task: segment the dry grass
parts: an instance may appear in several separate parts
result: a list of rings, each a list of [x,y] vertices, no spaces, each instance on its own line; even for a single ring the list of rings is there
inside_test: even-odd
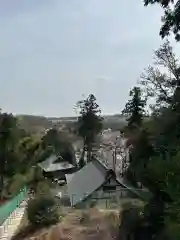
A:
[[[43,229],[39,231],[37,231],[30,235],[25,237],[20,235],[15,239],[22,240],[20,239],[28,240],[32,239],[37,240],[101,240],[99,239],[107,240],[111,240],[117,232],[119,218],[118,217],[119,213],[110,211],[107,212],[105,211],[102,212],[95,208],[83,211],[81,210],[74,210],[68,213],[60,223],[47,229]]]

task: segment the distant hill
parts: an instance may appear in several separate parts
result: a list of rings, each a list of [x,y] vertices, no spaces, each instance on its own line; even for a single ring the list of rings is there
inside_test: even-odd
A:
[[[19,123],[20,127],[24,129],[28,132],[33,133],[44,133],[45,130],[51,128],[52,126],[52,122],[45,117],[41,116],[25,115],[20,115],[18,116],[17,116]]]
[[[104,115],[103,117],[105,121],[125,121],[125,117],[119,114],[114,114],[116,115]],[[77,121],[77,118],[79,117],[58,117],[60,118],[54,117],[56,118],[51,117],[47,119],[54,122],[61,121],[63,122],[66,121],[64,122],[69,121]]]
[[[36,133],[43,133],[45,130],[50,128],[55,125],[62,126],[67,126],[68,128],[72,126],[77,120],[77,117],[46,117],[42,116],[24,115],[18,115],[17,117],[19,121],[20,126],[24,129],[29,132]],[[107,115],[103,116],[104,118],[104,129],[111,128],[114,130],[118,130],[127,124],[126,123],[125,117],[119,114],[115,114],[117,115]]]
[[[116,115],[105,115],[103,116],[104,120],[104,127],[105,129],[110,128],[112,128],[114,130],[118,130],[125,126],[126,125],[126,121],[125,117],[119,114],[114,114]],[[75,122],[77,121],[77,117],[62,117],[58,118],[47,118],[54,123],[58,122],[63,124],[67,124],[69,126]]]

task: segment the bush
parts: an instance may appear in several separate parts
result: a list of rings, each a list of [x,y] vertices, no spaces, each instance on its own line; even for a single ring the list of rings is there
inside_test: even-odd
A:
[[[119,215],[115,212],[108,212],[105,214],[105,218],[110,228],[111,233],[117,233],[120,223],[119,220]]]
[[[9,185],[8,192],[10,196],[13,196],[17,194],[18,192],[19,194],[20,189],[24,187],[25,182],[25,178],[24,175],[20,174],[15,174],[11,180],[11,181]]]
[[[51,225],[57,223],[59,220],[58,210],[54,199],[49,197],[46,197],[40,196],[35,199],[29,200],[27,210],[27,216],[30,223],[35,227],[43,227]]]
[[[121,220],[122,218],[121,225],[123,225],[127,230],[131,231],[130,230],[134,228],[136,222],[137,223],[139,221],[140,217],[140,213],[139,208],[132,207],[128,209],[124,209],[121,213],[120,216],[121,214]]]
[[[42,195],[49,196],[50,194],[50,188],[48,184],[46,182],[42,181],[37,183],[36,191],[37,195]]]
[[[89,204],[90,209],[91,208],[93,208],[97,205],[97,201],[95,200],[91,200]]]
[[[141,212],[142,208],[134,206],[130,203],[125,203],[122,210],[120,213],[120,219],[121,219],[120,223],[119,234],[119,238],[123,238],[123,237],[131,239],[131,238],[134,239],[133,237],[138,230],[139,229],[139,225],[141,220]],[[142,238],[145,239],[147,238]]]

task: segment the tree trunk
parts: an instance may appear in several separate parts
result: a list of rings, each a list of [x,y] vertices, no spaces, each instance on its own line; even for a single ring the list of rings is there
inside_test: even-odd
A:
[[[90,162],[92,157],[92,148],[90,144],[87,148],[87,162]]]
[[[82,159],[84,160],[86,148],[84,144],[82,153],[81,158]]]
[[[81,168],[85,165],[85,160],[84,160],[86,148],[85,144],[84,143],[82,154],[80,158],[79,163],[78,163]]]

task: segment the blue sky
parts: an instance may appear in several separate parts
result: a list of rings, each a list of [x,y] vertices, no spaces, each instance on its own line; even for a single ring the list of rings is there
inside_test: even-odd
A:
[[[120,113],[124,105],[128,98],[129,89],[135,85],[143,69],[149,65],[152,61],[152,57],[153,49],[157,49],[162,42],[158,34],[160,26],[161,10],[157,7],[152,7],[144,8],[142,0],[29,0],[0,0],[0,79],[1,83],[0,94],[0,107],[5,111],[16,113],[35,114],[49,116],[69,116],[74,115],[73,107],[77,101],[81,99],[83,94],[86,96],[90,93],[95,94],[98,102],[102,109],[103,113]],[[173,42],[177,50],[179,45]]]

